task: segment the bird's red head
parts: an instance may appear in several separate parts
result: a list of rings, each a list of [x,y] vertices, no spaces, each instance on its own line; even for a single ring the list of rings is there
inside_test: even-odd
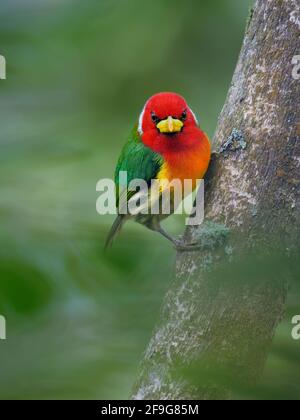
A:
[[[164,92],[152,96],[146,103],[139,119],[139,125],[138,130],[144,144],[156,152],[163,155],[175,152],[179,152],[192,147],[200,141],[203,134],[199,128],[197,120],[193,112],[188,105],[183,97],[174,93]]]

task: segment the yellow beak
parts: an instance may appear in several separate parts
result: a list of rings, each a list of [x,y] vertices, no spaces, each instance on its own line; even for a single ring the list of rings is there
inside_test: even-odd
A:
[[[170,115],[168,118],[159,122],[156,126],[161,133],[175,133],[180,132],[183,126],[183,122],[181,120],[175,119],[173,119]]]

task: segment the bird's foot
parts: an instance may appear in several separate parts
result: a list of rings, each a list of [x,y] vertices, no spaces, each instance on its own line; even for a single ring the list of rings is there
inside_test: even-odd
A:
[[[197,242],[186,243],[181,236],[179,239],[174,239],[173,243],[175,248],[178,252],[191,251],[196,251],[200,249],[200,244]]]
[[[196,251],[200,249],[201,248],[199,243],[195,241],[196,242],[186,243],[184,240],[182,236],[180,236],[177,238],[175,238],[167,233],[167,232],[163,230],[161,226],[160,226],[155,230],[162,235],[172,243],[174,247],[178,252],[191,251]]]

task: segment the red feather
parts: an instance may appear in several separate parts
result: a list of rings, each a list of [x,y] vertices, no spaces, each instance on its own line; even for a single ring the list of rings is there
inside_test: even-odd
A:
[[[155,95],[149,99],[145,106],[142,116],[141,126],[142,132],[142,140],[144,144],[154,151],[162,155],[165,161],[161,172],[158,178],[177,179],[202,179],[209,165],[211,153],[210,144],[207,135],[199,128],[194,114],[187,104],[184,98],[174,93],[165,92]],[[171,136],[159,132],[152,118],[153,112],[161,120],[165,119],[171,116],[176,119],[180,119],[184,111],[186,111],[186,117],[182,131]]]

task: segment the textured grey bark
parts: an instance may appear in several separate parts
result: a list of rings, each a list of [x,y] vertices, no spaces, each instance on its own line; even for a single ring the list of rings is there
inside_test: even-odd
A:
[[[201,249],[196,252],[182,252],[177,255],[174,279],[164,300],[160,320],[146,351],[132,395],[133,399],[203,399],[228,398],[235,387],[255,382],[262,371],[275,330],[284,313],[287,275],[281,271],[280,250],[287,250],[290,256],[298,248],[300,219],[299,182],[300,153],[299,146],[299,108],[300,81],[293,78],[293,57],[300,54],[299,34],[300,24],[299,0],[257,0],[249,22],[242,49],[227,99],[219,119],[214,141],[216,152],[206,180],[205,223],[199,227],[189,227],[185,233],[185,240],[198,239]],[[270,269],[273,264],[278,265],[278,276]],[[221,380],[210,372],[224,373]],[[196,372],[197,381],[190,380],[192,371]],[[227,373],[231,379],[228,383],[223,380]],[[279,253],[274,261],[274,251]]]

